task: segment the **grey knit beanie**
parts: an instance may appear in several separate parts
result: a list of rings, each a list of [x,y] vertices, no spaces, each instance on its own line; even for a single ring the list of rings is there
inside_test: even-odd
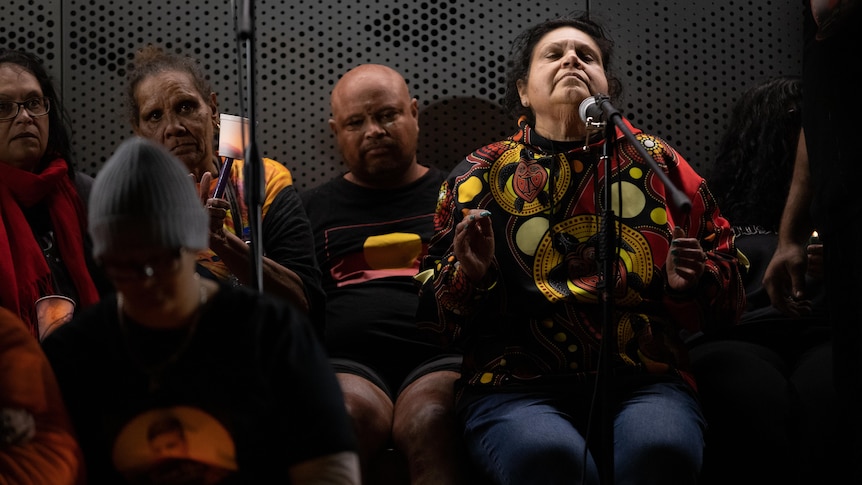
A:
[[[124,141],[96,175],[89,202],[89,230],[93,243],[93,254],[96,259],[108,252],[145,248],[186,248],[196,250],[208,248],[208,217],[197,194],[193,183],[183,164],[160,145],[140,137],[134,137]]]

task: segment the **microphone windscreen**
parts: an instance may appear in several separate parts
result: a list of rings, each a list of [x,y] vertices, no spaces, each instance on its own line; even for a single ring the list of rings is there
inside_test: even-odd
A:
[[[584,99],[579,106],[579,115],[581,120],[586,123],[589,117],[593,122],[597,122],[601,120],[602,116],[602,112],[601,108],[597,103],[597,96],[591,96]]]

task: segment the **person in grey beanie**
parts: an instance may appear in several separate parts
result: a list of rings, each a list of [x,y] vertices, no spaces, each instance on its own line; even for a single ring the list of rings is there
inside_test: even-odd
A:
[[[356,444],[338,384],[306,314],[287,301],[258,291],[199,277],[195,269],[198,251],[208,245],[208,217],[181,162],[159,145],[141,138],[131,138],[121,145],[96,176],[89,209],[89,232],[93,240],[93,255],[115,286],[116,295],[106,298],[48,336],[42,345],[54,370],[83,451],[90,483],[200,483],[213,484],[281,482],[292,483],[360,483]],[[146,429],[167,414],[181,421],[185,442],[183,456],[155,454],[148,443]]]

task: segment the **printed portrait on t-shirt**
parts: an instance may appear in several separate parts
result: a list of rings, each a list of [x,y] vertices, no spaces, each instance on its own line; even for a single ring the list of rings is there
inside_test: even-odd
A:
[[[214,417],[196,408],[179,406],[150,410],[136,416],[125,425],[117,436],[113,449],[113,461],[115,466],[132,484],[189,485],[215,485],[227,483],[237,473],[234,442],[226,428]]]

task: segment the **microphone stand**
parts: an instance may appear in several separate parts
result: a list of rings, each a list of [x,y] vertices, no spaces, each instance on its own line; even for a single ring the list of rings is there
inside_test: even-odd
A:
[[[602,147],[603,152],[601,157],[604,161],[604,186],[602,223],[600,227],[600,238],[599,257],[602,268],[602,278],[599,285],[603,316],[597,386],[601,398],[600,417],[602,442],[602,465],[600,469],[600,482],[614,485],[614,435],[613,431],[614,417],[611,406],[611,379],[612,337],[615,333],[613,322],[613,292],[615,285],[615,263],[616,245],[615,240],[617,223],[612,206],[611,174],[612,172],[611,145],[615,132],[613,124],[607,123],[605,127],[605,140]]]
[[[247,57],[247,87],[249,130],[249,139],[245,150],[244,178],[246,182],[246,194],[250,231],[248,243],[250,250],[250,279],[258,291],[263,291],[262,266],[262,205],[264,193],[263,172],[263,164],[257,148],[257,133],[255,91],[255,68],[253,0],[244,0],[241,20],[237,35],[239,39],[245,41]]]
[[[601,218],[599,257],[602,269],[602,276],[599,285],[603,316],[599,363],[597,381],[597,389],[601,398],[601,409],[600,416],[602,443],[602,465],[600,469],[601,482],[610,485],[614,484],[614,435],[613,431],[614,417],[611,395],[611,374],[612,344],[615,333],[613,322],[613,291],[615,287],[616,239],[617,222],[612,207],[612,160],[610,156],[611,147],[616,137],[616,127],[620,130],[663,183],[669,193],[671,202],[677,209],[686,213],[690,211],[691,203],[687,196],[675,186],[622,120],[622,115],[614,108],[606,97],[596,96],[596,102],[602,110],[608,122],[604,123],[605,132],[601,159],[604,163],[604,192],[602,200],[604,208]],[[590,118],[585,122],[588,130],[603,126]]]

